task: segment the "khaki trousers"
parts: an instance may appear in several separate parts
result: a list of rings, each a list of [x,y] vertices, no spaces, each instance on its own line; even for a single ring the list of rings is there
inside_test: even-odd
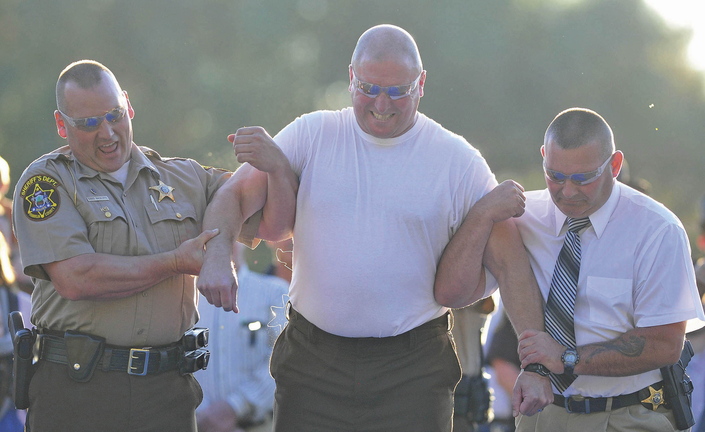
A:
[[[611,411],[587,414],[569,413],[563,408],[550,404],[541,412],[531,417],[522,415],[517,418],[516,425],[516,432],[628,432],[636,431],[643,432],[670,432],[679,431],[675,427],[675,421],[671,410],[660,407],[655,411],[650,410],[640,405],[634,405]]]

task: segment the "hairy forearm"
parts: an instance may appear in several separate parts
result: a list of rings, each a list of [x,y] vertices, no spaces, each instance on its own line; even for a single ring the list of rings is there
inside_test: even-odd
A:
[[[203,230],[218,228],[220,234],[211,240],[206,244],[206,248],[204,261],[209,262],[220,261],[228,265],[232,261],[234,253],[233,247],[241,228],[245,218],[242,212],[240,200],[237,197],[237,185],[232,177],[217,191],[212,201],[209,204],[204,215],[203,226]]]
[[[45,264],[44,267],[51,279],[57,292],[62,296],[70,300],[105,300],[126,297],[142,291],[168,278],[179,274],[179,265],[173,251],[158,254],[139,256],[121,256],[96,253],[79,255],[60,262]]]
[[[634,375],[663,367],[678,362],[684,339],[685,323],[676,323],[667,325],[634,329],[624,333],[617,338],[604,342],[585,345],[578,348],[580,360],[575,369],[575,373],[579,375],[621,376]]]
[[[528,329],[532,329],[541,331],[544,327],[543,300],[537,283],[530,265],[528,256],[513,220],[507,220],[495,225],[489,240],[485,257],[485,264],[497,279],[501,296],[511,323],[518,334]]]

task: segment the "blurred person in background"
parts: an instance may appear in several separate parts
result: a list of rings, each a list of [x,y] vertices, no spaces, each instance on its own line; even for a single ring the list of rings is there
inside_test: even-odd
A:
[[[16,410],[12,398],[12,391],[14,383],[13,370],[13,345],[8,326],[8,314],[12,311],[19,311],[28,317],[31,306],[30,295],[18,288],[13,267],[10,258],[10,247],[3,234],[0,232],[0,432],[21,432],[24,428],[25,410]]]
[[[18,243],[13,231],[12,224],[12,199],[7,196],[9,192],[11,181],[10,169],[9,165],[5,159],[0,156],[0,231],[3,235],[10,249],[10,258],[13,266],[15,277],[15,283],[20,289],[28,293],[31,293],[33,285],[30,277],[24,274],[19,251]]]
[[[462,377],[455,390],[454,399],[454,417],[453,432],[472,432],[479,431],[478,427],[491,421],[493,416],[492,402],[493,398],[492,391],[489,385],[489,376],[484,371],[483,336],[486,331],[490,316],[495,310],[494,295],[485,298],[467,307],[453,310],[454,322],[452,333],[462,371]]]
[[[281,329],[268,325],[273,318],[272,306],[282,306],[282,298],[288,293],[288,282],[278,277],[258,273],[249,269],[244,258],[244,246],[237,243],[234,260],[237,269],[239,315],[210,305],[203,297],[199,303],[200,319],[198,325],[210,328],[209,348],[212,354],[208,368],[196,375],[204,394],[203,402],[197,410],[198,432],[260,432],[271,431],[275,383],[269,372],[269,362],[274,342]]]
[[[488,370],[491,375],[490,382],[493,390],[494,398],[493,409],[494,417],[488,428],[482,430],[489,432],[511,432],[515,430],[514,418],[512,414],[511,397],[516,380],[521,372],[521,366],[517,350],[517,336],[504,310],[501,300],[496,312],[492,315],[485,348]]]
[[[693,382],[694,388],[692,398],[693,410],[696,420],[694,431],[701,432],[705,432],[705,327],[686,334],[688,338],[692,343],[696,354],[688,368],[689,374]],[[696,244],[701,254],[705,252],[705,195],[703,195],[698,202],[699,226],[699,233],[696,240]],[[705,304],[705,257],[701,256],[694,261],[695,272],[698,290],[702,300]]]

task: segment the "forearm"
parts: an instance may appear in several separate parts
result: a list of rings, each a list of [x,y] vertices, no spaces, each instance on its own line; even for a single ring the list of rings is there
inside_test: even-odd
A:
[[[220,234],[209,241],[206,245],[204,263],[217,262],[224,265],[230,266],[234,256],[234,252],[233,248],[245,218],[242,212],[241,203],[237,195],[238,187],[232,177],[217,192],[205,211],[203,222],[203,230],[218,228]]]
[[[468,213],[463,223],[447,245],[441,257],[436,274],[434,286],[434,295],[437,302],[443,306],[455,308],[462,308],[480,299],[484,291],[484,275],[482,264],[485,247],[493,227],[493,221],[473,208]]]
[[[579,375],[624,376],[633,375],[657,369],[677,362],[683,346],[685,326],[685,322],[666,325],[634,329],[624,333],[617,338],[609,341],[591,344],[578,347],[580,359],[575,368],[575,373]]]
[[[174,252],[166,252],[158,254],[139,256],[122,256],[96,253],[79,255],[63,261],[47,264],[43,266],[50,277],[56,290],[61,296],[71,300],[106,300],[126,297],[142,291],[168,278],[180,274],[178,261]]]
[[[262,218],[258,232],[258,237],[272,241],[280,241],[288,238],[292,236],[295,221],[296,207],[296,200],[299,183],[298,177],[288,164],[277,172],[268,173],[267,178],[267,198],[264,206]]]
[[[512,219],[494,225],[488,244],[485,256],[485,264],[498,280],[501,296],[511,323],[518,334],[528,329],[543,330],[544,326],[543,301],[539,288],[530,265],[529,259],[518,231]]]

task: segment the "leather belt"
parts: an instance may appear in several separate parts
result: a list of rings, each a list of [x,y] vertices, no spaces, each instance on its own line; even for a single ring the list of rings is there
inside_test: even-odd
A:
[[[665,403],[663,395],[663,380],[630,394],[611,397],[602,397],[594,398],[575,395],[568,397],[561,395],[554,394],[554,399],[553,404],[565,408],[568,413],[591,413],[609,411],[633,405],[641,404],[649,409],[654,410],[659,406]]]
[[[119,371],[126,372],[131,375],[139,375],[156,374],[177,369],[183,354],[181,346],[177,345],[161,347],[137,348],[121,348],[108,345],[104,347],[97,367],[105,371]],[[46,334],[39,334],[38,338],[40,341],[39,358],[51,362],[61,364],[68,364],[66,344],[63,337]]]

